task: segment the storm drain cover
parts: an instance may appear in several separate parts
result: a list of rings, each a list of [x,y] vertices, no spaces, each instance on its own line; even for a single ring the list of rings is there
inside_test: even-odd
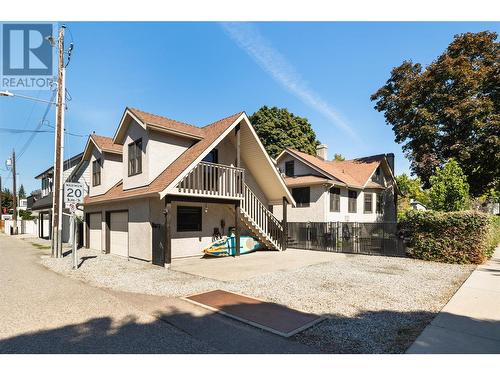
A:
[[[182,298],[185,300],[221,314],[248,324],[271,332],[285,337],[289,337],[308,328],[324,319],[324,317],[314,314],[307,313],[292,309],[285,306],[222,290],[215,290]]]

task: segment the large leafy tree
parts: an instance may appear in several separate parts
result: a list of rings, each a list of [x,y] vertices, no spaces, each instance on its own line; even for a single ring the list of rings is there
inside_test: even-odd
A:
[[[433,209],[441,211],[459,211],[467,208],[469,203],[469,186],[466,177],[458,164],[455,160],[451,159],[445,164],[443,168],[437,168],[434,175],[430,177],[430,182],[431,186],[429,190],[429,194],[430,204]]]
[[[392,70],[390,79],[370,98],[376,102],[375,109],[384,113],[387,124],[391,125],[398,143],[404,143],[403,148],[410,160],[412,171],[420,177],[425,186],[429,186],[431,176],[437,167],[443,166],[448,158],[454,158],[462,168],[468,180],[473,195],[478,196],[492,189],[496,191],[500,190],[500,49],[496,33],[486,31],[477,33],[468,33],[457,35],[445,51],[425,69],[421,64],[406,61]]]
[[[270,107],[264,106],[250,116],[250,120],[255,129],[267,152],[274,158],[278,156],[285,148],[289,147],[312,155],[316,155],[316,148],[319,142],[311,125],[306,118],[297,116],[290,112],[285,108]]]
[[[2,202],[1,203],[2,211],[4,208],[7,212],[12,208],[13,198],[13,197],[9,189],[8,188],[4,188],[1,195]]]
[[[422,183],[420,177],[410,178],[407,174],[403,174],[396,177],[396,181],[399,189],[402,194],[402,197],[398,198],[397,202],[398,204],[397,210],[399,218],[403,217],[407,211],[411,209],[410,202],[411,200],[415,200],[427,206],[429,205],[429,201],[428,192],[422,188]]]

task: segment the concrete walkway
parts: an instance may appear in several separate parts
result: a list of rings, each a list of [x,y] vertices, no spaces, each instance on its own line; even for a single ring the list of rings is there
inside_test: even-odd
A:
[[[407,353],[413,354],[428,353],[434,354],[469,353],[500,353],[500,248],[498,248],[491,260],[477,268],[470,276],[433,321],[425,329],[408,350]]]
[[[45,248],[37,249],[26,240],[0,235],[0,328],[0,353],[311,353],[314,349],[232,320],[176,298],[169,298],[113,291],[95,287],[55,273],[39,264],[40,256],[47,256],[51,251]]]

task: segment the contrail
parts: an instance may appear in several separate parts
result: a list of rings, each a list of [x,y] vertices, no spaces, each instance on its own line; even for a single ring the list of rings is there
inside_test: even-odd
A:
[[[306,81],[304,81],[294,67],[280,52],[275,49],[267,39],[263,37],[256,26],[250,23],[230,22],[232,23],[221,23],[222,27],[232,40],[242,49],[265,71],[276,81],[282,85],[285,89],[295,95],[305,103],[315,109],[354,139],[359,141],[359,139],[352,129],[341,117],[338,112],[309,87]]]

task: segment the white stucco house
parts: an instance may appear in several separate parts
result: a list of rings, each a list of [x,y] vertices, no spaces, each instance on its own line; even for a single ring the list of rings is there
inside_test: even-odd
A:
[[[319,145],[317,149],[317,155],[311,155],[287,148],[277,157],[276,162],[296,203],[296,207],[289,207],[288,212],[288,222],[396,222],[396,202],[398,191],[394,175],[394,154],[383,154],[359,158],[351,160],[327,160],[327,145]],[[273,214],[280,219],[282,215],[282,206],[278,205],[273,207]]]
[[[41,181],[41,188],[39,194],[28,198],[29,203],[27,208],[36,218],[37,229],[38,237],[47,239],[51,239],[52,233],[53,203],[53,165],[34,177]],[[79,182],[83,184],[85,194],[88,194],[88,171],[87,164],[82,159],[83,154],[81,153],[64,160],[63,165],[63,182]],[[62,242],[72,242],[72,234],[71,221],[67,215],[63,215],[62,238]],[[83,218],[83,213],[76,213]],[[70,213],[65,208],[63,212]],[[84,242],[80,240],[80,245]]]
[[[110,138],[92,135],[85,149],[82,160],[88,163],[91,177],[89,192],[84,204],[86,222],[85,241],[87,247],[124,257],[140,259],[160,266],[169,265],[172,258],[202,255],[201,251],[210,244],[217,233],[227,234],[229,228],[234,226],[237,242],[243,230],[257,236],[268,249],[281,250],[285,248],[286,214],[278,220],[268,208],[279,205],[294,205],[294,200],[276,166],[269,157],[244,112],[238,113],[201,127],[184,123],[131,108],[126,108],[114,135]]]

